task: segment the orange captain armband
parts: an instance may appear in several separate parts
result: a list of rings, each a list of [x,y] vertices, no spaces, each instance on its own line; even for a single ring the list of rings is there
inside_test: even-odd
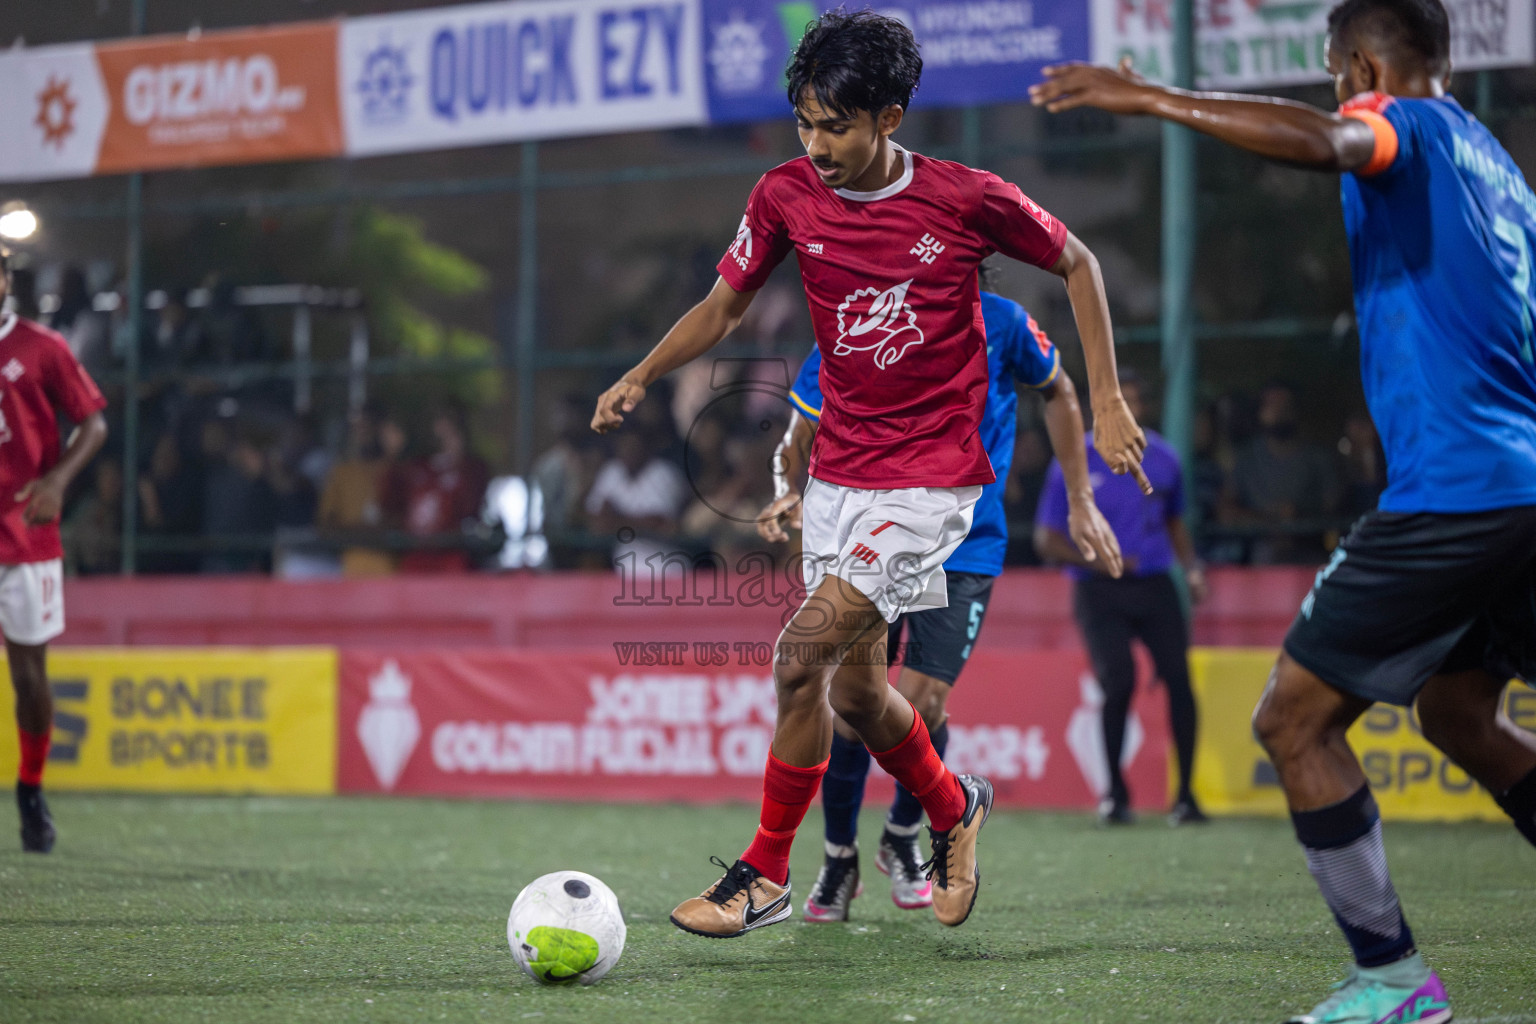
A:
[[[1354,173],[1367,177],[1379,174],[1391,167],[1399,151],[1399,139],[1395,129],[1388,119],[1376,110],[1364,105],[1355,105],[1355,100],[1340,110],[1342,116],[1362,121],[1370,127],[1374,136],[1374,145],[1371,157],[1366,164],[1356,169]]]

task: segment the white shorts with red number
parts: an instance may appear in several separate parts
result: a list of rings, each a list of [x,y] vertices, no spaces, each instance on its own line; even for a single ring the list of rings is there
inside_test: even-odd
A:
[[[942,565],[970,532],[973,509],[982,492],[982,486],[864,490],[812,479],[808,483],[802,506],[802,540],[807,590],[815,590],[828,572],[849,582],[873,602],[888,622],[892,622],[909,610],[947,607],[947,581]]]
[[[62,596],[62,564],[60,558],[47,561],[0,566],[0,629],[6,640],[23,645],[42,645],[58,636],[64,631],[64,612]]]

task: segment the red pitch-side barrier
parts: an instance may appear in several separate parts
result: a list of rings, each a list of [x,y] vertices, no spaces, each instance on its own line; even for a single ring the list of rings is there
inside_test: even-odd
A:
[[[286,645],[609,648],[614,641],[771,641],[793,599],[786,585],[764,592],[740,577],[727,581],[718,598],[706,588],[694,606],[664,605],[607,573],[558,573],[493,576],[474,575],[296,582],[251,577],[103,578],[70,579],[66,584],[67,645]],[[1213,569],[1211,599],[1197,611],[1193,631],[1196,644],[1223,646],[1277,646],[1311,581],[1313,569]],[[1080,643],[1070,616],[1070,585],[1058,572],[1010,569],[996,584],[985,628],[983,647],[1077,650]]]
[[[800,598],[793,588],[730,578],[720,590],[686,596],[652,594],[607,573],[399,578],[361,581],[286,582],[252,578],[76,579],[66,584],[67,645],[256,646],[310,644],[340,647],[337,782],[340,791],[603,800],[755,801],[775,714],[771,664],[778,630]],[[1098,692],[1070,618],[1070,585],[1055,572],[1008,572],[996,585],[981,645],[951,699],[951,765],[991,776],[1004,806],[1090,807],[1103,787]],[[1225,570],[1212,573],[1213,597],[1196,614],[1194,639],[1206,645],[1277,645],[1312,577],[1308,570]],[[1156,810],[1166,799],[1167,706],[1162,691],[1141,687],[1127,749],[1128,776],[1139,807]],[[892,782],[876,769],[870,801],[888,800]]]
[[[341,654],[337,785],[338,791],[554,799],[712,802],[757,800],[776,707],[770,667],[753,663],[756,649],[734,649],[690,644],[654,651],[666,665],[624,666],[615,652],[474,650],[346,650]],[[1104,787],[1098,689],[1079,652],[977,652],[951,699],[951,739],[946,761],[958,771],[981,771],[994,782],[1002,806],[1074,808],[1091,806]],[[1126,749],[1127,778],[1141,808],[1159,809],[1167,797],[1167,703],[1161,691],[1143,687],[1133,711]],[[891,798],[892,781],[876,768],[869,795],[872,804]]]

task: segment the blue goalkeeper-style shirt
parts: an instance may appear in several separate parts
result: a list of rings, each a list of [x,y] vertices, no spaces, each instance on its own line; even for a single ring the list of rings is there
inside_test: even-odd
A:
[[[1052,385],[1060,373],[1060,356],[1055,346],[1021,305],[983,290],[981,300],[987,344],[989,386],[979,434],[997,479],[985,486],[974,508],[971,532],[944,564],[945,570],[993,576],[1001,575],[1008,538],[1004,497],[1016,436],[1017,397],[1015,382],[1040,391]],[[814,345],[788,395],[790,403],[813,422],[819,421],[822,404],[820,381],[821,355]]]
[[[1536,504],[1536,316],[1532,253],[1536,245],[1536,197],[1510,156],[1483,125],[1451,98],[1409,99],[1367,94],[1346,103],[1340,112],[1368,123],[1377,136],[1373,158],[1363,169],[1342,178],[1342,201],[1353,269],[1364,391],[1386,453],[1389,479],[1379,507],[1393,513],[1465,513]]]

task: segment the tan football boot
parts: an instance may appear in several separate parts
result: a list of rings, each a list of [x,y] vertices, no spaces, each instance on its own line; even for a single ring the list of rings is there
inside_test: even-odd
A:
[[[739,936],[751,930],[783,921],[791,915],[792,909],[788,877],[784,886],[774,884],[746,862],[739,860],[727,869],[724,876],[700,896],[686,900],[673,911],[670,918],[674,925],[685,931],[711,938],[726,938]],[[710,859],[724,869],[726,864],[717,858]]]
[[[967,795],[966,809],[961,819],[950,831],[942,833],[931,830],[933,856],[925,866],[933,883],[932,898],[935,915],[941,923],[952,927],[962,924],[970,914],[978,895],[980,874],[976,851],[978,835],[989,814],[993,801],[993,787],[987,779],[978,775],[962,774],[958,778]]]

